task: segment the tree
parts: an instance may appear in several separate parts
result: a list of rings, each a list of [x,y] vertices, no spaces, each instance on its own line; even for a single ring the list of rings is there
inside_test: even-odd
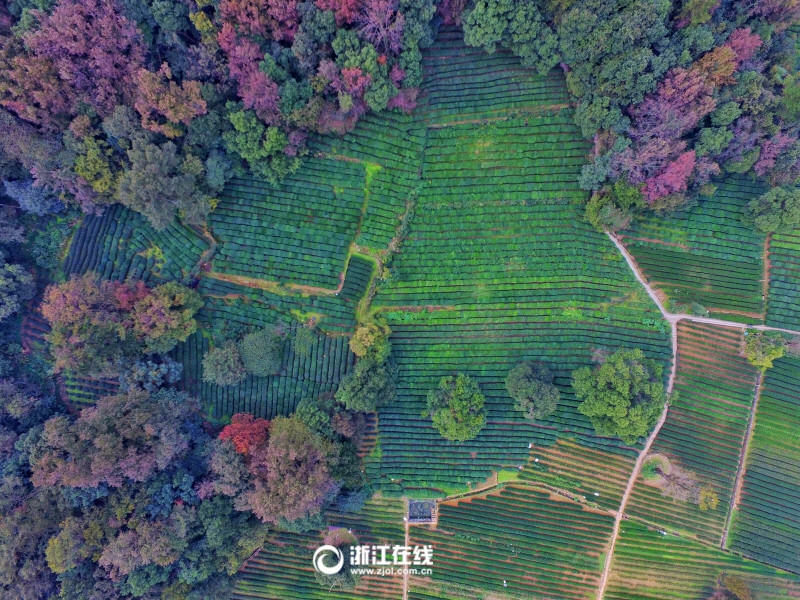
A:
[[[744,354],[751,364],[759,368],[764,372],[773,366],[773,361],[784,356],[786,350],[787,344],[785,337],[780,332],[770,331],[747,330],[745,333],[745,347]]]
[[[720,578],[720,584],[729,595],[733,597],[734,600],[753,600],[753,596],[748,584],[742,577],[736,575],[724,574]]]
[[[135,24],[119,13],[111,0],[61,0],[50,14],[38,13],[40,26],[28,32],[24,39],[27,46],[39,60],[51,61],[59,78],[58,92],[70,101],[70,112],[77,111],[79,102],[87,102],[102,116],[109,115],[116,105],[129,102],[133,95],[135,84],[135,75],[144,60],[145,49]]]
[[[654,204],[658,200],[674,194],[685,192],[688,186],[688,181],[695,168],[695,151],[691,150],[680,155],[668,164],[661,173],[645,181],[643,195],[650,204]]]
[[[32,178],[24,181],[4,181],[5,194],[17,202],[22,210],[39,216],[62,211],[64,207],[62,203],[53,195],[51,191],[40,186],[36,186]]]
[[[209,383],[214,383],[218,385],[237,385],[245,379],[247,372],[242,362],[240,353],[237,346],[234,342],[228,342],[210,349],[202,359],[203,380]]]
[[[203,302],[198,293],[172,281],[150,290],[142,281],[125,283],[100,280],[91,272],[79,277],[73,277],[65,283],[49,286],[45,292],[41,312],[52,328],[48,338],[55,361],[54,368],[57,372],[67,369],[78,373],[99,376],[117,376],[124,361],[144,352],[167,352],[197,329],[194,315]]]
[[[340,26],[351,23],[355,20],[358,15],[359,4],[357,0],[315,0],[316,6],[322,10],[329,10],[334,12],[337,25]]]
[[[719,502],[719,498],[716,492],[712,487],[707,485],[703,487],[699,490],[698,505],[701,511],[715,510],[718,506]]]
[[[166,469],[171,462],[178,459],[187,452],[192,434],[185,424],[190,414],[198,410],[197,403],[182,392],[165,389],[152,394],[139,390],[132,390],[127,393],[100,399],[95,406],[83,409],[74,422],[64,416],[53,417],[45,423],[43,435],[43,449],[34,466],[31,478],[35,486],[63,486],[90,488],[105,484],[112,487],[120,487],[129,482],[143,482],[157,472]]]
[[[532,362],[522,362],[511,370],[508,374],[505,382],[508,393],[517,402],[516,408],[522,412],[527,420],[532,422],[538,419],[544,418],[555,412],[560,395],[558,388],[553,383],[553,375],[544,363]]]
[[[464,12],[463,17],[464,39],[467,44],[473,46],[482,46],[489,54],[495,51],[497,44],[504,45],[521,58],[524,65],[535,68],[544,75],[559,63],[558,39],[545,20],[536,1],[517,3],[512,0],[478,0],[471,9]]]
[[[755,225],[758,230],[767,233],[779,233],[792,231],[800,225],[800,190],[796,187],[783,186],[772,188],[757,198],[751,200],[748,204],[749,217]]]
[[[405,24],[405,17],[398,9],[397,0],[366,0],[363,10],[356,18],[359,25],[359,34],[373,45],[379,52],[386,53],[399,54],[403,45],[403,32]]]
[[[349,410],[363,412],[374,412],[378,407],[388,405],[395,396],[395,388],[394,373],[386,360],[379,355],[370,354],[363,358],[358,360],[353,370],[342,378],[335,395],[336,401],[344,406]]]
[[[624,107],[641,102],[645,95],[653,91],[664,73],[673,66],[677,58],[672,50],[664,47],[663,41],[669,37],[668,25],[673,3],[668,0],[659,0],[651,2],[628,2],[620,0],[585,0],[571,3],[560,19],[557,32],[562,60],[568,66],[567,83],[569,89],[579,102],[575,118],[585,137],[592,137],[598,129],[624,130],[630,124],[622,111]]]
[[[294,332],[294,336],[292,342],[292,350],[299,356],[306,357],[310,355],[311,350],[316,340],[313,330],[308,327],[297,327]]]
[[[223,428],[218,437],[221,440],[230,440],[238,453],[247,456],[251,455],[255,450],[267,444],[269,429],[269,421],[260,418],[256,418],[252,415],[247,413],[237,413],[231,416],[231,423]]]
[[[0,323],[20,310],[22,302],[31,299],[34,294],[34,277],[20,265],[7,262],[4,253],[0,249]]]
[[[720,4],[721,0],[688,0],[683,3],[679,17],[680,22],[684,24],[695,25],[700,25],[707,22],[711,19],[713,13]]]
[[[338,548],[344,558],[344,564],[341,570],[332,575],[326,575],[315,570],[315,577],[318,583],[329,591],[336,590],[352,590],[357,586],[360,580],[360,575],[350,568],[352,565],[350,553],[350,548],[358,545],[358,540],[349,530],[342,528],[336,528],[329,531],[323,539],[323,544]]]
[[[183,371],[183,364],[176,361],[166,354],[160,357],[138,360],[124,373],[120,377],[120,391],[125,392],[131,389],[140,389],[151,393],[163,387],[173,385],[180,381]]]
[[[269,442],[265,450],[254,453],[250,460],[250,469],[254,476],[253,481],[254,487],[246,493],[247,502],[253,513],[264,522],[276,524],[283,521],[292,522],[319,513],[325,501],[335,493],[337,487],[330,475],[322,440],[300,421],[294,418],[276,417],[271,424]]]
[[[70,280],[58,285],[51,285],[46,289],[40,310],[52,329],[47,337],[54,360],[53,368],[57,372],[67,369],[77,373],[99,376],[112,376],[117,374],[123,358],[134,354],[138,348],[132,336],[125,336],[125,329],[115,295],[115,285],[110,282],[99,280],[92,272],[79,277],[73,276]]]
[[[395,369],[390,362],[391,346],[388,340],[388,327],[371,324],[367,326],[360,326],[350,341],[350,348],[362,353],[353,370],[342,378],[335,396],[337,402],[345,406],[348,410],[360,412],[374,412],[378,407],[389,404],[395,398]]]
[[[201,96],[200,81],[183,81],[179,86],[172,78],[172,72],[166,61],[155,74],[143,68],[137,72],[137,97],[134,105],[142,118],[142,125],[145,129],[162,134],[169,138],[176,138],[183,134],[184,130],[181,125],[188,126],[195,117],[207,113],[206,101]]]
[[[162,230],[173,222],[177,214],[190,223],[201,223],[210,210],[210,198],[202,191],[201,182],[205,172],[202,163],[195,157],[189,156],[181,157],[177,147],[171,140],[161,144],[151,143],[137,136],[126,153],[130,165],[120,176],[114,198],[124,205],[144,215],[156,230]]]
[[[275,184],[287,175],[296,171],[300,164],[299,158],[287,155],[284,151],[289,142],[288,138],[285,133],[275,126],[265,127],[252,111],[234,110],[227,115],[234,129],[223,132],[223,138],[228,151],[244,160],[255,173]]]
[[[437,388],[429,392],[427,396],[427,408],[423,415],[432,419],[433,425],[446,439],[459,442],[467,441],[476,437],[485,424],[486,420],[484,405],[485,400],[477,384],[466,375],[459,375],[442,377]]]
[[[284,336],[273,326],[263,328],[244,336],[239,344],[239,350],[245,370],[252,375],[263,377],[276,374],[280,371],[283,357]]]
[[[620,349],[610,356],[606,362],[594,368],[584,367],[573,372],[572,385],[580,402],[578,410],[589,418],[599,435],[620,437],[626,444],[634,444],[639,437],[645,436],[654,424],[666,400],[662,379],[662,366],[647,358],[640,349]]]
[[[196,291],[175,282],[169,282],[156,287],[148,294],[135,303],[131,310],[132,332],[144,343],[144,353],[166,353],[173,349],[177,343],[185,341],[197,328],[194,316],[204,302]]]
[[[358,357],[363,357],[374,347],[376,348],[375,352],[380,353],[384,351],[383,347],[388,346],[388,336],[390,332],[386,326],[375,323],[366,323],[358,326],[355,331],[349,342],[349,346],[352,352]]]

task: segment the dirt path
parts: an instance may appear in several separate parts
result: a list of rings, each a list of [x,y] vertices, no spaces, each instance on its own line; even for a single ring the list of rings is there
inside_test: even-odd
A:
[[[763,331],[776,331],[794,335],[800,335],[800,331],[757,324],[748,324],[714,318],[697,316],[685,313],[669,313],[664,307],[658,295],[647,282],[633,258],[619,239],[614,234],[607,232],[608,236],[622,254],[633,273],[655,303],[666,320],[672,324],[676,323],[681,320],[685,320],[707,324],[742,329],[753,329]]]
[[[727,540],[734,510],[738,505],[740,500],[743,477],[745,469],[745,462],[752,435],[755,418],[761,394],[761,388],[763,381],[763,374],[759,372],[754,389],[754,396],[749,419],[739,459],[733,494],[731,502],[729,506],[726,522],[721,539],[720,547],[724,550],[727,545]]]
[[[644,462],[660,430],[666,421],[669,404],[665,403],[660,417],[639,454],[635,463],[616,513],[611,540],[605,559],[603,570],[598,588],[597,599],[602,600],[606,589],[615,547],[624,513],[629,498]],[[676,321],[670,321],[671,326],[672,348],[673,353],[672,366],[667,388],[668,394],[672,392],[676,373],[677,355],[677,328]],[[667,317],[661,306],[657,303],[662,310],[662,314]],[[648,287],[648,292],[652,291]]]

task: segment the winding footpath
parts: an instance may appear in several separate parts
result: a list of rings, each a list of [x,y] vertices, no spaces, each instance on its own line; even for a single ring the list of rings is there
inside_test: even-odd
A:
[[[671,313],[667,311],[657,294],[647,282],[634,259],[616,236],[609,232],[605,232],[622,255],[637,280],[645,289],[658,308],[665,320],[670,322],[672,346],[672,365],[667,387],[667,395],[672,394],[677,366],[677,322],[685,320],[714,325],[742,329],[753,329],[763,331],[776,331],[800,336],[800,331],[779,328],[762,325],[752,325],[712,318],[702,317],[681,313]],[[604,566],[598,587],[597,600],[603,600],[608,580],[616,543],[627,503],[643,464],[659,432],[667,418],[669,403],[666,402],[660,417],[637,458],[615,516],[615,520],[610,543],[604,562]],[[751,425],[753,416],[751,413]]]

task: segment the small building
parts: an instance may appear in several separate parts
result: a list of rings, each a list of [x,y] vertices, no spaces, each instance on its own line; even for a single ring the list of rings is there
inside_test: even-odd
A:
[[[436,512],[436,500],[414,500],[410,499],[408,503],[408,523],[431,523],[435,522]]]

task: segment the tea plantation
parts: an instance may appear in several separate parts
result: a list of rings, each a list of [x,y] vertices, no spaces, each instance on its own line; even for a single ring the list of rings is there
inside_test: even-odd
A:
[[[582,599],[598,597],[622,600],[706,599],[724,574],[742,578],[758,600],[800,597],[800,480],[797,431],[800,361],[784,357],[765,377],[754,419],[758,372],[743,356],[743,323],[799,328],[800,238],[793,234],[764,236],[742,222],[747,203],[765,188],[739,175],[716,181],[713,193],[669,216],[637,217],[619,236],[634,259],[629,265],[609,238],[582,219],[587,194],[577,184],[592,147],[576,126],[562,70],[539,76],[504,49],[490,54],[467,46],[459,29],[442,26],[436,43],[422,54],[423,81],[415,111],[366,115],[349,134],[313,137],[302,167],[276,187],[244,171],[226,186],[204,229],[176,224],[155,232],[140,215],[116,205],[100,216],[85,216],[62,263],[65,276],[93,271],[110,280],[182,281],[202,294],[197,331],[169,354],[183,367],[179,385],[200,399],[208,419],[217,425],[242,412],[268,419],[292,413],[303,399],[331,398],[357,361],[348,343],[360,322],[387,323],[397,398],[368,415],[369,431],[359,448],[372,495],[361,510],[327,512],[330,527],[349,529],[361,543],[432,545],[435,559],[432,575],[365,575],[353,590],[326,589],[316,581],[310,557],[329,532],[270,532],[266,544],[241,566],[232,600],[351,600]],[[639,348],[662,369],[662,384],[675,386],[665,420],[652,439],[626,444],[616,437],[600,436],[580,410],[570,381],[574,369],[598,364],[619,348]],[[303,327],[312,331],[306,348],[284,343],[274,375],[245,377],[231,386],[204,381],[202,359],[218,339],[235,337],[256,328],[272,328],[288,341]],[[424,415],[427,395],[444,375],[468,374],[485,397],[486,423],[476,438],[460,443],[445,440]],[[516,364],[534,360],[547,364],[560,395],[557,411],[532,423],[524,419],[505,387],[506,375]],[[118,382],[63,375],[59,387],[73,407],[91,403],[118,388]],[[644,458],[688,472],[693,493],[701,488],[716,499],[709,507],[669,492]],[[433,523],[405,523],[408,497],[439,499]],[[31,320],[30,336],[45,335]],[[637,268],[653,295],[636,279]]]

